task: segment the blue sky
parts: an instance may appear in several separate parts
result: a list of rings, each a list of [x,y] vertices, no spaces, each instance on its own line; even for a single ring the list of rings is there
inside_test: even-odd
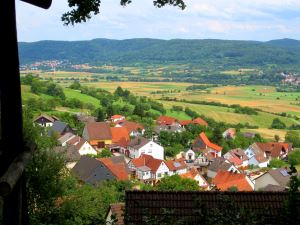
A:
[[[85,23],[72,26],[64,26],[60,18],[63,13],[69,10],[67,4],[67,0],[54,0],[50,9],[46,10],[41,9],[20,1],[16,1],[17,5],[17,12],[18,34],[19,41],[60,40],[88,40],[96,38],[124,39],[135,38],[150,38],[173,39],[177,38],[190,39],[204,39],[208,38],[219,39],[244,40],[256,40],[265,41],[273,39],[287,38],[300,39],[300,0],[186,0],[187,8],[183,11],[177,8],[167,6],[161,9],[155,8],[152,3],[152,0],[133,0],[133,3],[126,7],[121,7],[118,0],[102,0],[101,7],[101,13]]]

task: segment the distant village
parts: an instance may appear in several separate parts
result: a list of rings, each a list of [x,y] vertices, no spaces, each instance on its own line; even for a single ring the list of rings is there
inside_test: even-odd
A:
[[[96,118],[82,114],[77,115],[78,120],[85,123],[82,135],[77,135],[67,123],[54,116],[43,114],[34,119],[34,124],[45,128],[48,136],[55,135],[58,140],[59,146],[54,147],[53,151],[64,153],[67,159],[67,168],[82,182],[95,186],[103,181],[112,180],[137,180],[147,185],[156,186],[163,177],[170,176],[177,174],[183,178],[188,178],[197,182],[200,191],[218,190],[255,191],[259,190],[272,191],[286,190],[290,177],[288,168],[281,168],[266,170],[271,160],[276,159],[285,161],[288,155],[293,149],[292,144],[281,142],[253,143],[245,149],[238,148],[229,150],[226,154],[222,155],[222,147],[212,142],[204,132],[199,133],[188,149],[184,149],[173,158],[166,157],[164,147],[159,142],[158,136],[160,132],[182,132],[190,124],[202,126],[210,126],[202,117],[191,120],[181,120],[168,116],[161,116],[156,120],[156,124],[151,138],[144,138],[145,130],[144,126],[138,123],[126,120],[124,115],[114,115],[105,121],[96,122]],[[235,139],[236,131],[231,127],[222,134],[225,139]],[[113,156],[104,158],[96,157],[103,151],[110,151]],[[245,137],[252,138],[254,134],[250,133],[243,133]]]

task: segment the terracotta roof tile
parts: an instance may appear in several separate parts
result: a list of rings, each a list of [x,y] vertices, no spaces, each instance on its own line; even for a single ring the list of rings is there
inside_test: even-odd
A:
[[[187,168],[187,166],[184,160],[185,159],[176,159],[172,160],[169,160],[165,162],[167,166],[170,169],[168,170],[174,171],[183,169]]]
[[[114,162],[113,157],[111,158],[100,158],[96,159],[98,160],[104,164],[114,175],[115,177],[116,175],[117,180],[128,180],[129,178],[129,171],[127,165],[125,161],[123,162],[118,162],[120,161]]]
[[[212,180],[212,183],[216,185],[218,189],[222,190],[220,191],[225,191],[234,186],[235,187],[240,191],[253,191],[253,189],[246,179],[246,175],[244,174],[240,174],[219,170],[217,174]]]
[[[139,129],[142,130],[144,129],[144,126],[138,123],[129,121],[125,121],[120,124],[121,126],[126,128],[128,130],[129,134],[134,131],[138,131]]]
[[[161,116],[156,120],[158,121],[156,121],[158,125],[169,125],[173,124],[177,121],[176,118],[167,116]]]
[[[111,130],[112,138],[112,142],[115,143],[119,144],[124,147],[127,146],[128,142],[130,141],[130,137],[128,131],[125,127],[112,127],[110,128]]]
[[[202,118],[198,117],[199,118],[195,118],[193,121],[194,124],[198,124],[204,126],[208,126],[208,123],[204,120]]]
[[[132,164],[136,167],[146,166],[150,168],[153,173],[155,173],[163,161],[163,160],[153,158],[151,155],[143,154],[138,158],[134,159],[131,160]]]
[[[281,151],[284,150],[288,153],[290,149],[289,150],[289,145],[288,143],[274,142],[263,143],[257,142],[257,146],[263,151],[269,154],[270,154],[270,156],[274,158],[282,156],[281,155]]]
[[[211,148],[217,151],[221,151],[222,149],[223,148],[211,142],[210,141],[207,137],[204,132],[201,132],[198,137],[202,140],[204,144],[210,148]]]
[[[87,130],[90,140],[111,140],[112,138],[112,136],[109,124],[105,122],[96,122],[92,123],[87,123],[86,126]]]
[[[181,126],[186,126],[194,122],[191,120],[180,120],[179,123]]]
[[[110,119],[118,119],[123,117],[125,116],[119,115],[114,115],[110,117],[112,118]]]

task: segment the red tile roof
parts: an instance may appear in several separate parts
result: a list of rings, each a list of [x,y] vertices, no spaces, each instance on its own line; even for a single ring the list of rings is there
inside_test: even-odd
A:
[[[118,144],[124,147],[126,147],[129,141],[130,141],[130,137],[128,131],[125,127],[111,127],[112,141],[113,143]]]
[[[176,118],[167,116],[161,116],[156,120],[158,121],[156,121],[158,125],[169,125],[173,124],[177,121]]]
[[[111,115],[111,119],[119,119],[125,116],[119,115],[113,115],[112,117]]]
[[[109,124],[105,122],[95,122],[93,123],[87,123],[86,126],[88,134],[90,140],[111,140],[112,136]]]
[[[281,156],[281,152],[283,149],[288,153],[290,145],[288,143],[276,142],[261,143],[257,142],[256,144],[262,151],[266,152],[270,152],[270,156],[276,158]]]
[[[138,123],[129,121],[126,121],[122,122],[121,126],[126,128],[128,130],[129,134],[134,131],[138,131],[138,129],[143,130],[144,128],[144,126]]]
[[[98,158],[97,160],[101,161],[113,174],[117,179],[118,180],[127,180],[129,179],[129,175],[126,168],[127,165],[121,162],[119,163],[114,163],[111,158]]]
[[[194,125],[195,124],[198,124],[204,126],[208,126],[208,123],[204,120],[201,118],[199,117],[193,120]]]
[[[179,123],[181,126],[186,126],[194,122],[191,120],[180,120]]]
[[[217,174],[212,180],[212,183],[216,185],[218,189],[222,190],[220,191],[225,191],[229,189],[231,187],[235,187],[239,190],[237,191],[253,191],[253,189],[246,179],[246,175],[244,174],[240,174],[219,170]]]
[[[190,169],[187,173],[181,174],[179,175],[183,178],[188,178],[193,179],[198,175],[205,181],[206,185],[204,186],[200,186],[202,187],[203,187],[203,188],[208,186],[208,184],[206,180],[202,175],[198,173],[197,168],[196,170],[193,166],[191,169],[191,171]]]
[[[211,142],[210,141],[207,137],[204,132],[202,132],[199,134],[199,138],[203,141],[204,144],[210,148],[211,148],[217,151],[221,151],[222,149],[223,148]]]
[[[143,154],[138,158],[134,159],[131,160],[132,164],[136,167],[146,166],[150,168],[153,173],[155,173],[163,161],[163,160],[153,158],[151,155]]]
[[[187,168],[187,166],[184,160],[185,159],[176,159],[172,160],[169,160],[165,162],[170,171],[174,171],[183,169]],[[176,168],[175,164],[179,164],[178,165]]]

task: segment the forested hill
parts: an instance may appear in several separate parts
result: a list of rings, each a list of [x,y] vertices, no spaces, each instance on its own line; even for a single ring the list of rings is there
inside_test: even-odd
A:
[[[300,41],[288,39],[276,40],[267,42],[249,41],[237,41],[208,39],[204,40],[190,40],[178,39],[170,40],[148,39],[108,40],[110,39],[96,39],[89,41],[44,41],[29,43],[19,42],[20,59],[22,64],[45,60],[68,60],[73,63],[88,63],[92,64],[105,63],[117,63],[121,64],[126,63],[169,63],[173,62],[180,63],[191,63],[219,66],[263,66],[268,64],[289,65],[300,65]]]

